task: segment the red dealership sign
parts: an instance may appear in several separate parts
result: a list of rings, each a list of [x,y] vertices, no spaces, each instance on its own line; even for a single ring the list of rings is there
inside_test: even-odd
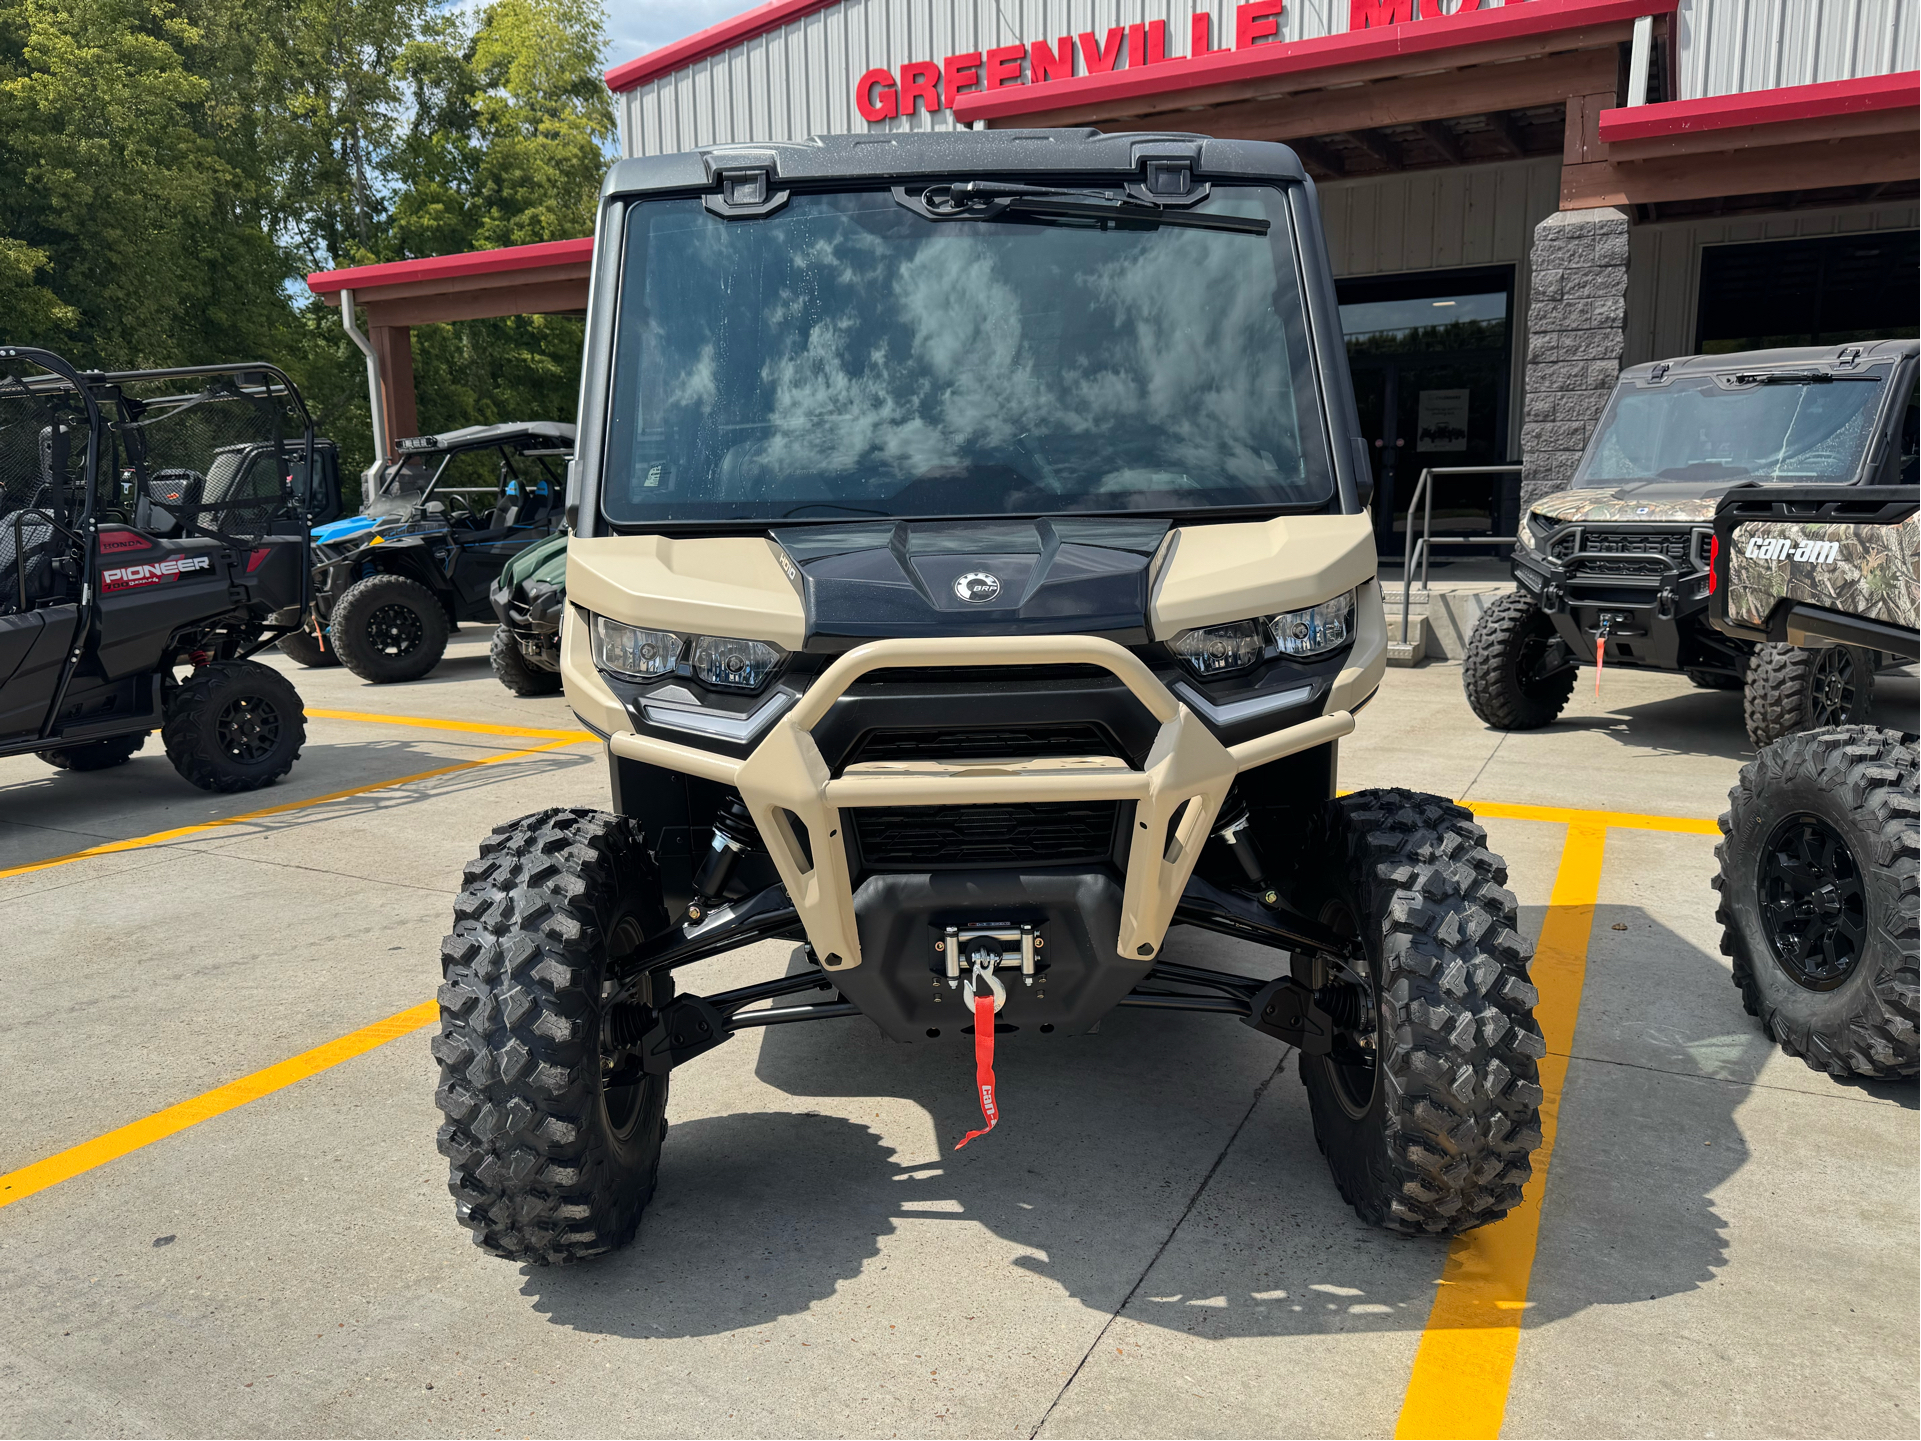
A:
[[[909,61],[896,72],[878,68],[867,71],[857,82],[855,101],[859,114],[870,123],[951,109],[956,96],[1020,85],[1041,85],[1082,75],[1102,74],[1276,42],[1285,0],[1251,0],[1236,6],[1232,45],[1215,45],[1210,14],[1192,15],[1186,56],[1168,51],[1168,22],[1164,19],[1109,28],[1101,35],[1092,32],[951,55],[940,61]],[[1416,0],[1350,0],[1350,31],[1409,23],[1416,19]],[[1439,19],[1478,8],[1479,0],[1457,0],[1452,12],[1443,8],[1447,0],[1423,0],[1421,19]]]

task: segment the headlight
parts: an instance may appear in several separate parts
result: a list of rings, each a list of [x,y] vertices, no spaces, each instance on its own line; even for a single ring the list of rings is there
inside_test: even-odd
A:
[[[785,659],[785,652],[777,646],[757,641],[706,636],[695,637],[690,668],[695,678],[705,685],[746,690],[759,689]]]
[[[1534,528],[1537,517],[1527,512],[1522,518],[1517,529],[1517,537],[1520,544],[1526,549],[1537,552],[1543,549],[1540,537],[1546,533],[1547,525],[1545,521],[1541,521],[1542,529],[1538,531]]]
[[[1171,640],[1170,648],[1200,675],[1218,674],[1246,668],[1258,662],[1266,651],[1265,627],[1261,622],[1245,621],[1225,625],[1182,631]]]
[[[1346,646],[1353,636],[1356,593],[1352,591],[1311,607],[1245,621],[1183,631],[1169,641],[1170,649],[1197,674],[1204,676],[1229,674],[1282,654],[1298,657],[1318,656]]]
[[[1280,652],[1296,656],[1314,656],[1337,649],[1347,644],[1352,637],[1355,608],[1355,594],[1351,592],[1311,607],[1275,616],[1270,625]]]
[[[593,660],[598,668],[630,680],[649,681],[674,673],[689,675],[706,686],[745,691],[759,690],[783,664],[788,654],[781,647],[760,641],[710,636],[688,636],[630,626],[596,614],[590,623]],[[536,608],[530,603],[530,618]]]
[[[683,647],[682,638],[676,634],[633,627],[595,614],[591,625],[592,653],[597,668],[631,679],[649,680],[673,672]]]

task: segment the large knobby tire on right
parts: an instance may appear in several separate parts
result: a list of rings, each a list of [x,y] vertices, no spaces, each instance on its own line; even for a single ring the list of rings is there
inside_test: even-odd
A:
[[[340,658],[330,642],[326,642],[313,631],[302,629],[283,636],[277,641],[277,648],[286,656],[307,668],[326,668],[340,665]]]
[[[273,783],[289,772],[305,741],[303,704],[292,684],[278,671],[253,661],[215,661],[196,670],[170,697],[161,734],[169,761],[183,778],[203,790],[225,793],[251,791]]]
[[[508,627],[503,625],[496,628],[490,650],[490,661],[493,672],[502,685],[517,696],[534,696],[556,694],[563,688],[560,673],[536,668],[527,662],[517,641]]]
[[[442,1075],[435,1100],[446,1117],[437,1144],[448,1160],[457,1218],[483,1250],[509,1260],[537,1264],[573,1261],[612,1250],[630,1239],[654,1190],[666,1125],[667,1076],[639,1074],[626,1084],[608,1085],[610,1054],[645,1031],[672,988],[663,975],[637,1000],[616,998],[609,965],[667,924],[658,876],[629,819],[583,808],[537,812],[495,830],[465,871],[453,932],[443,944],[442,1029],[431,1045]]]
[[[103,770],[123,764],[144,747],[147,736],[145,732],[76,744],[35,753],[38,758],[57,769],[79,772]]]
[[[1435,796],[1400,790],[1360,791],[1331,803],[1327,853],[1336,869],[1329,877],[1321,920],[1362,940],[1369,974],[1363,992],[1331,1056],[1300,1058],[1316,1135],[1341,1194],[1365,1222],[1408,1234],[1453,1234],[1494,1221],[1520,1202],[1541,1133],[1538,1063],[1547,1048],[1532,1014],[1537,992],[1526,976],[1533,948],[1517,928],[1515,897],[1504,888],[1507,872],[1468,810]]]
[[[1577,667],[1572,664],[1543,677],[1532,673],[1555,638],[1554,625],[1530,594],[1518,590],[1497,598],[1483,613],[1471,634],[1463,669],[1464,690],[1471,709],[1485,724],[1504,731],[1534,729],[1549,725],[1564,710],[1575,684]]]
[[[335,607],[330,623],[330,636],[345,667],[363,680],[378,684],[412,681],[428,674],[444,655],[450,631],[447,612],[431,590],[407,576],[383,573],[362,579],[347,590]]]
[[[1827,727],[1865,724],[1872,704],[1874,658],[1870,652],[1849,646],[1806,648],[1771,641],[1759,645],[1751,658],[1744,689],[1744,714],[1749,738],[1758,749],[1791,734]]]
[[[1921,858],[1917,746],[1896,733],[1864,725],[1799,733],[1765,747],[1741,772],[1720,825],[1717,921],[1745,1008],[1786,1053],[1830,1074],[1888,1078],[1917,1075],[1917,942],[1921,940],[1917,889]]]

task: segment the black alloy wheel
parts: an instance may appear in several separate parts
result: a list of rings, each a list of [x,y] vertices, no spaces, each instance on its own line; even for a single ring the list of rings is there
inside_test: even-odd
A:
[[[648,1110],[649,1078],[641,1067],[639,1044],[657,1016],[656,1008],[622,994],[624,988],[610,976],[603,980],[599,1054],[600,1080],[599,1095],[608,1133],[617,1143],[630,1144],[642,1115]],[[610,968],[636,948],[643,938],[638,921],[632,915],[623,917],[608,940],[607,959]]]
[[[1859,964],[1867,938],[1867,898],[1861,870],[1845,842],[1820,818],[1804,812],[1785,819],[1774,829],[1760,859],[1758,881],[1764,930],[1777,963],[1799,986],[1818,993],[1841,987]]]
[[[401,604],[388,604],[376,608],[368,618],[364,633],[370,646],[378,653],[397,659],[409,657],[417,651],[425,637],[424,628],[418,614],[412,607]]]
[[[1810,707],[1813,728],[1843,725],[1854,719],[1858,684],[1854,652],[1848,646],[1825,646],[1816,653],[1811,681]]]
[[[239,696],[227,703],[216,719],[217,742],[222,752],[238,764],[251,765],[266,759],[279,744],[282,727],[280,713],[267,696],[256,694]]]

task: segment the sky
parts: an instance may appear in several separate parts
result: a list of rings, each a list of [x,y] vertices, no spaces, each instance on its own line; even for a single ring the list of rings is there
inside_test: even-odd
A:
[[[608,7],[609,48],[606,59],[610,68],[754,7],[762,0],[610,0]]]

